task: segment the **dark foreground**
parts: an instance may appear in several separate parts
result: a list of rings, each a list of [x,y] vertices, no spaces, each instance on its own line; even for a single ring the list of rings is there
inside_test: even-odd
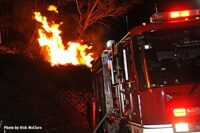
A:
[[[66,66],[52,67],[47,63],[43,62],[39,60],[33,60],[26,58],[21,55],[5,54],[0,54],[0,132],[13,133],[73,133],[86,133],[91,132],[88,125],[87,116],[87,101],[91,94],[91,74],[90,69],[83,66]]]

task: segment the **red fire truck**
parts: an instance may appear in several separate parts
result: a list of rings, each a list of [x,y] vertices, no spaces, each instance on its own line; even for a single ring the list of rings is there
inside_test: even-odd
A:
[[[156,13],[151,16],[151,24],[145,24],[133,28],[118,43],[114,43],[102,52],[101,56],[98,59],[93,65],[92,70],[94,77],[94,91],[95,103],[93,107],[93,122],[94,132],[99,132],[102,127],[104,132],[113,133],[119,132],[144,133],[168,133],[191,132],[200,132],[200,54],[200,9],[160,13]]]

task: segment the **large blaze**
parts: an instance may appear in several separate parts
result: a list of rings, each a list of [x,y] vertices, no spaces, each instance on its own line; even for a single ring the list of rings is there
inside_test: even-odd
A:
[[[38,28],[38,32],[39,36],[38,40],[39,44],[40,45],[42,50],[41,51],[44,56],[45,56],[46,60],[50,62],[53,65],[62,65],[69,64],[78,65],[83,64],[89,66],[87,67],[91,67],[91,62],[93,59],[92,55],[94,54],[92,53],[88,53],[87,55],[86,50],[93,48],[91,47],[93,46],[83,45],[82,45],[78,42],[68,42],[67,45],[67,49],[64,45],[62,41],[62,39],[60,35],[62,32],[59,28],[59,26],[63,23],[58,24],[54,22],[48,22],[47,17],[43,16],[42,16],[40,12],[34,12],[34,17],[42,26]],[[51,6],[51,11],[55,11],[56,13],[56,8],[54,7],[52,8]]]

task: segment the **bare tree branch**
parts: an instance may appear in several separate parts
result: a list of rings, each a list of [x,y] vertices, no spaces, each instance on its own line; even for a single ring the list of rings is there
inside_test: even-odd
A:
[[[79,15],[79,26],[81,30],[82,28],[82,22],[83,16],[81,10],[79,6],[78,0],[76,0],[76,4]],[[79,30],[79,32],[80,32],[80,31]]]
[[[142,0],[63,0],[61,1],[68,2],[73,2],[76,4],[78,13],[79,15],[79,31],[80,37],[81,37],[88,27],[96,22],[101,20],[106,17],[110,17],[123,15],[125,13],[137,3],[141,1]]]
[[[83,32],[84,32],[88,26],[89,24],[89,22],[94,11],[96,7],[99,0],[95,0],[95,2],[92,7],[91,10],[88,10],[89,12],[87,15],[86,19],[84,23],[83,30],[82,28]]]

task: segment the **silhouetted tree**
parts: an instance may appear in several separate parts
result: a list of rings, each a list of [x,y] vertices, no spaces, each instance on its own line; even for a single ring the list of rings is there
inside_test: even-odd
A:
[[[79,38],[83,38],[83,34],[88,28],[90,26],[96,22],[102,20],[103,18],[110,17],[118,16],[122,15],[128,11],[129,9],[133,8],[134,5],[140,1],[141,0],[59,0],[59,4],[60,6],[61,2],[65,4],[73,3],[76,5],[76,9],[78,14],[78,24],[77,29],[79,34]]]

